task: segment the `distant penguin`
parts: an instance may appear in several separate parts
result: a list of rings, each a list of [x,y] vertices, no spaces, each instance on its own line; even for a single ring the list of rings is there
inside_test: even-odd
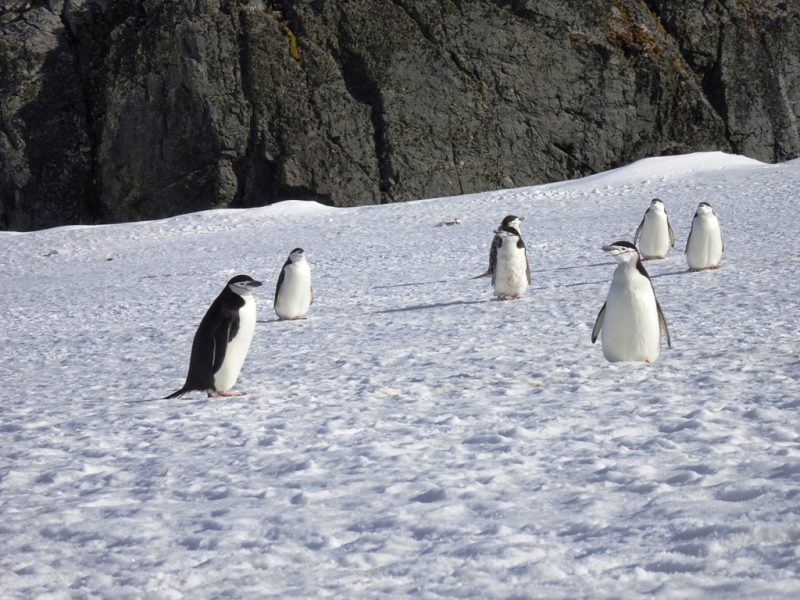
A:
[[[305,316],[313,300],[313,290],[311,284],[311,275],[309,266],[303,248],[294,248],[283,266],[278,279],[275,293],[274,306],[276,313],[280,319],[285,320],[301,319]]]
[[[510,227],[501,227],[497,232],[498,243],[495,268],[492,277],[492,283],[494,287],[494,293],[500,301],[509,298],[515,299],[524,293],[530,282],[530,272],[527,257],[526,247],[517,229]]]
[[[693,271],[708,269],[716,269],[719,264],[724,247],[718,220],[710,204],[701,201],[694,216],[685,249],[685,253],[689,268]]]
[[[476,279],[493,275],[497,261],[497,253],[501,238],[498,233],[502,228],[512,228],[519,236],[520,233],[519,227],[524,218],[513,215],[507,215],[502,221],[500,227],[494,231],[495,235],[490,249],[489,266],[488,270],[484,273],[472,279]]]
[[[619,241],[601,248],[613,256],[619,264],[615,270],[606,301],[599,313],[593,328],[591,340],[594,344],[602,330],[602,347],[605,358],[610,362],[627,361],[637,361],[652,362],[659,356],[661,349],[661,331],[665,334],[668,346],[672,345],[666,322],[649,276],[641,261],[636,247],[628,241]]]
[[[651,203],[635,233],[634,240],[634,245],[638,245],[644,259],[664,258],[669,247],[674,247],[674,236],[663,202],[658,198],[654,198]]]
[[[165,399],[177,398],[191,391],[206,391],[209,397],[230,396],[242,396],[244,392],[229,392],[230,388],[235,384],[250,346],[254,334],[256,319],[256,309],[252,291],[263,284],[246,275],[238,275],[230,279],[223,290],[213,302],[203,318],[194,337],[188,374],[184,386],[177,391],[165,397]]]

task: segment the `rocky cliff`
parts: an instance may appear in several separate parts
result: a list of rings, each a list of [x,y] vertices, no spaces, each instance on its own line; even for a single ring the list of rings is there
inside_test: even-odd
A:
[[[0,228],[23,230],[66,224],[150,219],[209,208],[257,206],[288,198],[311,199],[338,206],[391,202],[533,184],[591,174],[647,156],[715,149],[745,154],[763,161],[780,161],[800,155],[800,11],[796,3],[772,0],[449,0],[0,0]]]

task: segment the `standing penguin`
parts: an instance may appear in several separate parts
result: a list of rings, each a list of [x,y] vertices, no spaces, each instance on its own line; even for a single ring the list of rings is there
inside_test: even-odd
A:
[[[501,239],[499,235],[499,231],[504,228],[509,228],[515,231],[517,235],[520,235],[519,227],[524,218],[513,215],[507,215],[502,221],[500,227],[494,231],[495,235],[490,249],[489,266],[488,270],[484,273],[472,279],[476,279],[493,275],[497,262],[497,253]]]
[[[309,266],[303,248],[295,248],[291,252],[280,273],[275,291],[274,308],[279,318],[283,320],[301,319],[305,316],[313,300],[313,290],[311,284],[311,275]]]
[[[634,245],[638,245],[644,259],[664,258],[669,247],[674,247],[674,236],[663,202],[658,198],[654,198],[651,203],[635,233],[634,240]]]
[[[592,331],[591,342],[595,343],[602,329],[602,347],[605,358],[610,362],[627,361],[637,361],[652,362],[659,356],[661,349],[661,331],[666,335],[667,344],[671,347],[670,335],[660,305],[657,300],[650,278],[641,261],[636,247],[628,241],[619,241],[601,248],[613,256],[619,264],[615,270],[606,301],[598,315]]]
[[[237,275],[231,279],[207,311],[198,328],[193,341],[188,374],[184,386],[177,391],[165,397],[165,399],[178,398],[191,391],[206,391],[209,397],[230,396],[242,396],[244,392],[229,392],[230,388],[235,384],[248,351],[254,334],[256,319],[256,309],[252,291],[263,284],[246,275]]]
[[[525,292],[530,282],[530,272],[527,257],[526,247],[518,231],[512,227],[501,227],[497,232],[498,244],[495,269],[492,275],[492,282],[495,294],[499,300],[505,300],[510,297],[516,299]]]
[[[715,270],[718,266],[724,246],[721,235],[719,223],[710,203],[700,202],[693,219],[688,239],[686,244],[685,251],[689,268],[693,271],[697,271],[710,268]]]

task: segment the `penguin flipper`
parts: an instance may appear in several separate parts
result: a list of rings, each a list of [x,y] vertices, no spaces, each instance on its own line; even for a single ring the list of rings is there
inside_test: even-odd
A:
[[[594,345],[598,337],[602,327],[604,319],[604,315],[606,308],[607,301],[606,303],[605,301],[596,319],[592,332],[591,340]]]
[[[671,348],[671,339],[667,324],[660,305],[656,299],[657,312],[658,312],[659,325],[661,330],[665,334],[668,346]]]
[[[644,216],[641,222],[635,232],[633,244],[638,247],[638,240],[641,234],[645,220]]]
[[[228,343],[234,339],[238,333],[240,325],[240,318],[238,313],[233,317],[231,321],[227,338]]]
[[[668,230],[670,241],[670,246],[673,247],[675,246],[675,238],[674,233],[669,222],[669,220],[667,217],[667,222]]]
[[[275,295],[274,299],[273,308],[277,304],[279,293],[282,285],[285,278],[285,269],[286,265],[291,263],[291,261],[287,260],[280,272],[275,291]]]
[[[691,239],[693,228],[693,221],[690,230],[689,235],[688,235],[686,244],[684,254],[688,254],[688,247]]]
[[[211,373],[216,374],[221,367],[224,361],[227,349],[228,342],[232,339],[231,335],[233,319],[229,318],[222,322],[213,335],[213,350],[211,358]],[[238,331],[238,323],[236,327]]]
[[[487,272],[478,277],[490,276],[489,275],[493,276],[494,272],[496,268],[497,258],[497,253],[502,240],[499,236],[495,235],[493,239],[490,251],[489,266]]]

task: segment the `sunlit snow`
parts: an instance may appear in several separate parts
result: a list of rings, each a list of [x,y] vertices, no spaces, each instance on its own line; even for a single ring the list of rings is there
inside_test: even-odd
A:
[[[581,180],[452,198],[342,210],[296,201],[259,209],[213,211],[149,222],[0,235],[0,372],[4,393],[0,418],[0,595],[4,598],[537,598],[800,598],[800,344],[800,160],[771,166],[720,152],[651,159]],[[589,337],[617,264],[600,247],[620,239],[630,240],[653,196],[664,200],[677,241],[664,260],[646,262],[674,342],[653,364],[608,363]],[[235,389],[248,392],[245,397],[210,399],[196,392],[177,400],[159,399],[183,385],[195,328],[226,280],[242,272],[260,280],[256,336]],[[532,283],[521,300],[497,302],[488,279],[470,279],[486,270],[493,230],[507,213],[522,215]],[[315,297],[306,321],[278,321],[271,305],[279,271],[289,252],[298,245],[308,252]],[[720,220],[725,247],[720,270],[689,273],[682,250],[698,202],[710,202]]]

